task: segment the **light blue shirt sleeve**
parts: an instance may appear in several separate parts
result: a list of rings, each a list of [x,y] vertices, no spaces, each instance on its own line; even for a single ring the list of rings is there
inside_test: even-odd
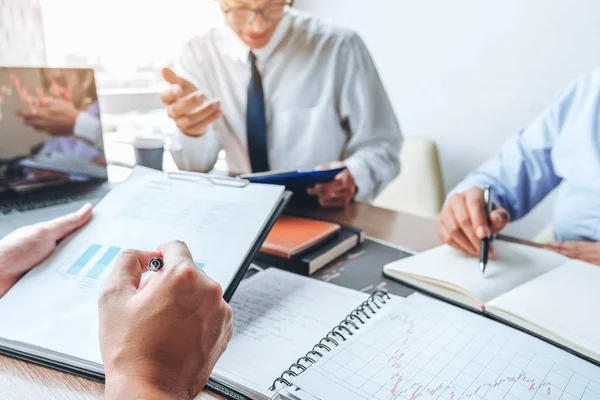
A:
[[[554,146],[576,96],[578,88],[578,82],[555,100],[554,104],[548,109],[529,126],[511,137],[494,157],[466,177],[450,194],[462,192],[473,186],[483,188],[488,184],[492,186],[493,200],[496,204],[506,209],[510,214],[512,220],[516,220],[524,216],[560,184],[562,179],[558,176],[554,168],[552,152]]]

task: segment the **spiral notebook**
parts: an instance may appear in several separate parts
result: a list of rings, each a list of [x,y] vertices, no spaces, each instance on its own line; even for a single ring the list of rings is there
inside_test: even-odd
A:
[[[600,398],[600,368],[540,340],[481,316],[418,294],[406,299],[379,291],[369,295],[274,269],[269,269],[243,282],[231,302],[234,312],[234,336],[227,350],[216,366],[211,378],[252,399],[313,400],[341,399],[350,400],[375,399],[383,400],[402,399],[569,399],[584,400]]]
[[[305,370],[292,366],[278,385],[292,385],[280,392],[280,398],[286,400],[326,400],[333,399],[356,400],[423,400],[427,399],[472,400],[588,400],[600,398],[600,368],[545,342],[487,318],[420,294],[414,294],[405,299],[394,297],[377,300],[381,308],[373,307],[374,314],[369,321],[355,329],[348,327],[354,333],[329,351],[325,350],[323,356]]]
[[[345,319],[352,305],[365,300],[365,294],[273,268],[270,268],[243,281],[230,302],[233,311],[234,323],[234,335],[225,352],[218,362],[210,378],[252,399],[270,399],[276,393],[270,389],[276,378],[310,348],[331,330],[333,323]]]

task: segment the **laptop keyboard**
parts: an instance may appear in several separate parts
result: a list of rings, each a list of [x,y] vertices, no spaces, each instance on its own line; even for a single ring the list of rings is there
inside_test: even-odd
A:
[[[53,206],[95,198],[99,195],[95,190],[87,190],[85,191],[63,193],[46,193],[42,196],[38,197],[30,197],[16,201],[8,203],[4,203],[0,202],[0,216],[5,215],[15,214],[41,208]]]

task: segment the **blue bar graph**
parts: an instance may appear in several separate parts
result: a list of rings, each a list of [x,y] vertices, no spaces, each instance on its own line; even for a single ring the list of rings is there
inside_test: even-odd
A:
[[[86,275],[89,278],[98,279],[102,272],[106,269],[119,253],[122,249],[118,247],[110,247],[104,254],[97,263]]]
[[[88,248],[75,262],[67,271],[67,274],[76,275],[83,269],[101,248],[101,246],[96,244],[91,244]]]

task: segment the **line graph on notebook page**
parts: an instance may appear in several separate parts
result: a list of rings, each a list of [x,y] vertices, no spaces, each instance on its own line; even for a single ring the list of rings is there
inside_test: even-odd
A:
[[[343,344],[299,376],[294,384],[318,398],[372,399],[385,400],[399,399],[406,400],[429,399],[472,400],[488,399],[495,400],[583,400],[600,399],[600,368],[588,363],[539,340],[477,315],[420,296],[397,304],[389,313]]]

